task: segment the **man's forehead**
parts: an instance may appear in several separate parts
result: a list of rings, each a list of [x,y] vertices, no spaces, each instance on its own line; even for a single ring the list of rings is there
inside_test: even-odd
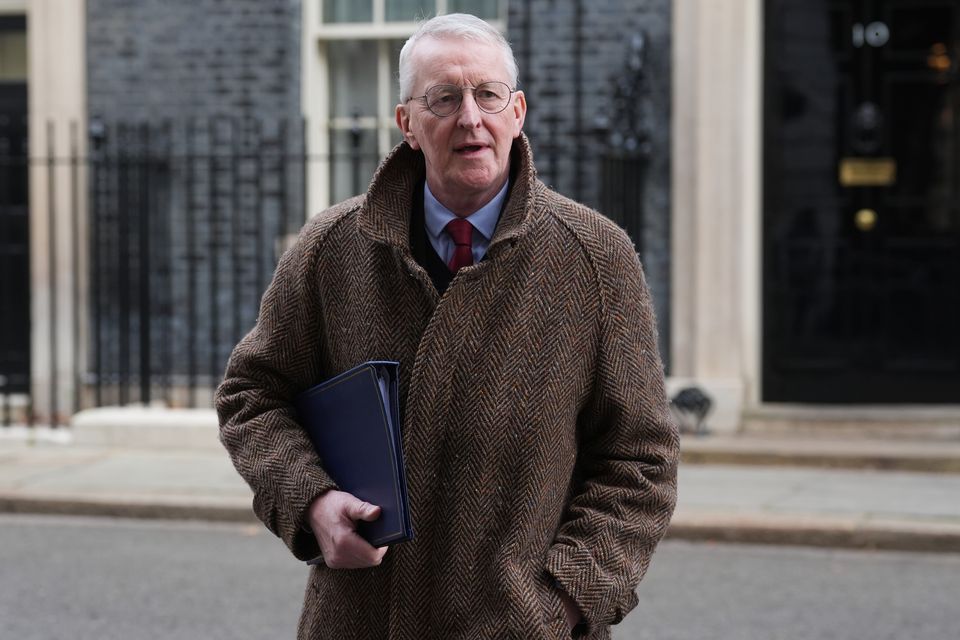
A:
[[[493,79],[506,80],[506,63],[502,48],[493,43],[474,38],[453,36],[436,37],[432,36],[424,38],[418,42],[411,57],[412,66],[418,78],[453,76],[458,76],[465,71],[474,73],[481,72]]]

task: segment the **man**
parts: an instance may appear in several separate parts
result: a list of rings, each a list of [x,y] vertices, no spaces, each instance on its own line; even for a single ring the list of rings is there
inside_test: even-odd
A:
[[[216,399],[224,445],[254,492],[255,513],[303,560],[322,554],[326,565],[312,568],[299,629],[299,638],[365,639],[609,638],[609,628],[636,605],[635,590],[674,508],[678,437],[667,410],[651,302],[633,246],[618,227],[596,213],[553,192],[536,179],[529,146],[521,131],[527,107],[510,47],[498,32],[476,17],[454,14],[428,20],[404,47],[400,57],[401,100],[395,115],[404,139],[379,168],[366,194],[337,205],[310,220],[279,265],[252,332],[236,347]],[[399,360],[403,442],[415,540],[375,550],[354,532],[356,521],[377,519],[379,509],[337,489],[290,408],[295,394],[358,363],[375,359]]]

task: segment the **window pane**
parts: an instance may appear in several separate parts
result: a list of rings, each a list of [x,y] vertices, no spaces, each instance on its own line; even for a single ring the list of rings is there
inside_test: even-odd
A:
[[[450,13],[469,13],[485,19],[498,19],[499,0],[448,0],[447,6]]]
[[[331,174],[332,202],[339,202],[365,191],[377,167],[380,157],[377,148],[377,132],[372,129],[361,129],[355,132],[340,130],[331,130]]]
[[[387,113],[392,114],[395,106],[399,100],[399,80],[398,75],[399,53],[406,40],[393,40],[388,43],[390,71],[390,94],[387,101],[389,106]],[[395,124],[390,127],[390,135],[391,147],[400,142],[402,138],[402,134]]]
[[[368,42],[352,40],[332,41],[327,44],[329,69],[330,73],[329,104],[331,117],[377,116],[377,47]]]
[[[399,87],[399,55],[405,41],[401,40],[389,42],[390,60],[389,59],[391,83],[390,81],[391,94],[387,102],[392,105],[396,104],[400,100]]]
[[[385,17],[387,21],[414,21],[426,17],[430,17],[434,15],[436,10],[436,4],[435,0],[386,0],[385,9]]]
[[[323,22],[328,23],[359,22],[372,22],[372,0],[323,0]]]
[[[27,81],[27,40],[25,32],[0,32],[0,81]]]

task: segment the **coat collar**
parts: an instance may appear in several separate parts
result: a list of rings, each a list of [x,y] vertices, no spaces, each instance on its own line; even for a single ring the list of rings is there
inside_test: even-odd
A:
[[[382,162],[373,178],[358,216],[358,223],[362,232],[374,241],[410,250],[409,233],[413,191],[425,177],[425,166],[422,152],[413,149],[405,142],[401,142]],[[534,201],[538,183],[530,146],[525,134],[521,134],[514,142],[511,152],[511,166],[512,184],[488,251],[493,251],[497,244],[517,239],[527,232],[535,216]]]

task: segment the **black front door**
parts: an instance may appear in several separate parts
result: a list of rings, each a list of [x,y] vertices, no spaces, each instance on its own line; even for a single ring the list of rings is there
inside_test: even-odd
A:
[[[960,403],[960,117],[960,0],[770,0],[767,4],[764,149],[763,400],[779,402],[874,403]]]

